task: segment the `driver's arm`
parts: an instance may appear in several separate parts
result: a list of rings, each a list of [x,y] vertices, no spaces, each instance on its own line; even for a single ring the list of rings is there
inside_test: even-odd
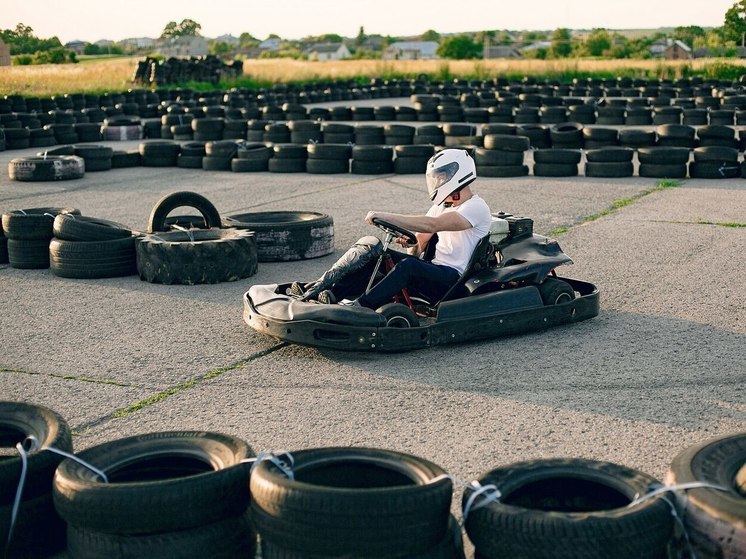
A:
[[[369,224],[373,224],[373,218],[379,218],[398,226],[416,233],[427,233],[431,235],[441,231],[459,231],[472,228],[473,226],[469,221],[457,212],[453,211],[443,213],[435,217],[420,215],[406,215],[384,212],[370,211],[366,216],[365,221]],[[423,246],[421,242],[417,244]]]

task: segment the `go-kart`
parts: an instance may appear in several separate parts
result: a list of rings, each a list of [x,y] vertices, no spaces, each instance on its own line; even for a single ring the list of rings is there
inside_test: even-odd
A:
[[[304,296],[291,295],[291,283],[252,286],[244,295],[244,321],[256,330],[277,338],[299,344],[345,350],[396,352],[449,343],[462,342],[531,332],[562,324],[580,321],[596,316],[599,311],[599,293],[597,287],[588,282],[557,276],[556,267],[574,263],[561,249],[557,241],[534,233],[532,219],[501,213],[493,214],[490,233],[479,241],[463,275],[440,300],[432,301],[405,290],[393,301],[375,310],[358,306],[321,304]],[[414,233],[377,218],[373,223],[385,233],[385,239],[379,250],[366,252],[378,259],[365,291],[371,288],[377,273],[385,263],[389,244],[398,237],[404,237],[409,245],[417,242]],[[312,285],[319,289],[325,286],[325,275]],[[436,241],[434,234],[427,247],[432,250]]]

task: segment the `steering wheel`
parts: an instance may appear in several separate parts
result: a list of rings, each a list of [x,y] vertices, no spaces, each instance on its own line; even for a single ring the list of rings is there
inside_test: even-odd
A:
[[[387,233],[391,234],[398,238],[401,237],[405,237],[410,245],[417,244],[418,240],[414,233],[410,231],[395,225],[389,222],[379,218],[373,218],[372,222],[376,226]]]

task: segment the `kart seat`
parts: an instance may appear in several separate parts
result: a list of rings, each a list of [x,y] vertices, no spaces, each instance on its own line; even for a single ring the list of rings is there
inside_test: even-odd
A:
[[[478,242],[466,267],[464,272],[455,284],[446,293],[439,302],[441,302],[459,297],[466,294],[464,284],[472,277],[478,273],[488,268],[491,260],[494,256],[494,248],[489,233]]]

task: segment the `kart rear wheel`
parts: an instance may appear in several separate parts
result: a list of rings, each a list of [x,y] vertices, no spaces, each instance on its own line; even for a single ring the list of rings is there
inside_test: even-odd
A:
[[[569,302],[575,298],[575,293],[573,288],[565,281],[555,278],[549,277],[541,284],[538,287],[544,305],[554,305]]]
[[[415,313],[408,306],[398,303],[388,303],[378,308],[376,312],[383,315],[386,319],[386,326],[393,328],[411,328],[419,326],[419,319]]]

